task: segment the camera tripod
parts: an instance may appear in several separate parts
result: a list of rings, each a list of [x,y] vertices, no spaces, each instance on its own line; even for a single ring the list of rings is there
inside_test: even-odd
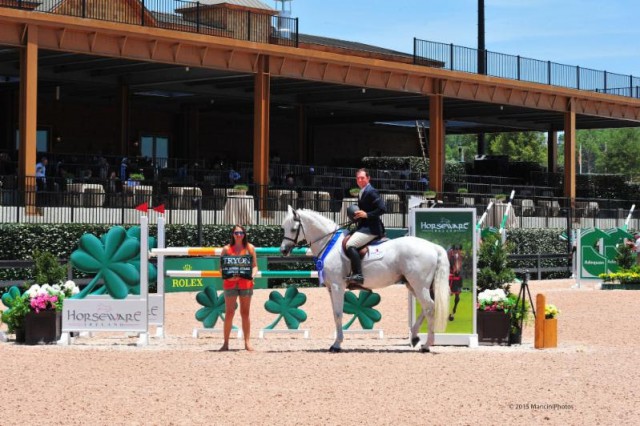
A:
[[[514,310],[515,311],[525,312],[524,311],[526,300],[527,296],[528,297],[534,318],[536,314],[535,311],[535,306],[532,299],[528,283],[530,275],[528,271],[526,271],[518,293]],[[516,318],[517,322],[515,323],[519,330],[523,330],[524,314],[522,314],[520,318]],[[521,303],[522,305],[522,309],[519,309]]]

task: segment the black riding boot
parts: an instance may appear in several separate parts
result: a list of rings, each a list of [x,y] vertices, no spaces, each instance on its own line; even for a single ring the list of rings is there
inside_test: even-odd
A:
[[[346,253],[349,258],[351,262],[352,270],[352,274],[347,278],[349,282],[361,285],[364,283],[364,278],[362,274],[362,268],[361,259],[359,254],[357,248],[353,247],[347,247]]]

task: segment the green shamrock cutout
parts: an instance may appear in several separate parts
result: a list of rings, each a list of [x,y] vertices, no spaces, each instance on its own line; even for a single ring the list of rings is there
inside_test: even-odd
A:
[[[15,304],[17,299],[21,298],[21,293],[19,288],[15,286],[12,286],[6,293],[2,295],[1,299],[3,304],[10,310]]]
[[[96,275],[82,291],[72,298],[82,299],[89,294],[107,294],[116,299],[124,299],[134,287],[138,286],[139,292],[139,260],[137,268],[132,264],[135,258],[139,257],[140,243],[136,238],[129,237],[123,227],[117,226],[112,228],[99,239],[95,235],[87,233],[80,238],[79,248],[71,254],[70,259],[72,265],[81,271],[89,273],[96,273]],[[104,286],[95,288],[100,277],[104,280]]]
[[[298,329],[301,323],[307,320],[307,314],[302,310],[298,308],[306,302],[306,295],[299,292],[296,286],[289,286],[285,292],[284,298],[278,291],[272,291],[269,296],[269,300],[265,301],[265,308],[268,312],[279,315],[276,320],[264,329],[273,329],[283,317],[288,329]]]
[[[214,328],[214,327],[219,317],[224,321],[225,303],[225,299],[223,295],[218,296],[214,286],[208,286],[202,291],[196,294],[196,301],[203,307],[198,310],[195,315],[196,320],[202,322],[205,328]],[[233,326],[233,330],[238,327]],[[236,302],[236,308],[238,306]]]
[[[353,292],[349,291],[345,293],[344,302],[344,313],[355,315],[348,323],[343,326],[343,330],[347,330],[357,318],[359,321],[363,329],[368,330],[373,329],[375,323],[380,321],[382,316],[378,310],[372,308],[379,304],[381,299],[379,294],[371,292],[366,292],[360,291],[357,297]]]

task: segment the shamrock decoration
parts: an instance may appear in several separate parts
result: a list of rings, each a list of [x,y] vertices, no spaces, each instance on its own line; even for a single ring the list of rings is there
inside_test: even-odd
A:
[[[139,282],[140,278],[139,267],[139,259],[137,269],[134,260],[139,257],[140,243],[137,239],[129,236],[123,227],[117,226],[112,228],[99,239],[95,235],[87,233],[80,238],[79,249],[71,253],[70,262],[80,271],[97,274],[91,282],[79,293],[72,298],[83,298],[88,294],[102,294],[107,293],[115,299],[123,299],[137,286],[139,292]],[[101,277],[104,281],[104,286],[93,291]]]
[[[353,292],[349,291],[345,293],[344,302],[344,313],[355,315],[348,323],[343,326],[344,330],[348,329],[357,317],[363,329],[373,329],[374,324],[382,318],[380,312],[372,308],[379,304],[381,299],[379,294],[371,292],[366,292],[360,291],[357,297]]]
[[[289,286],[285,292],[284,298],[278,291],[272,291],[269,296],[269,300],[265,302],[265,308],[269,313],[279,314],[276,320],[264,329],[273,329],[283,317],[286,324],[289,329],[298,329],[301,322],[307,321],[307,314],[302,310],[298,308],[306,302],[306,295],[299,292],[296,286]]]
[[[15,304],[17,299],[21,297],[21,293],[19,288],[15,286],[12,286],[6,293],[2,295],[1,299],[3,304],[8,308],[11,309]]]
[[[220,317],[224,321],[225,304],[225,300],[224,296],[218,296],[214,286],[208,286],[202,291],[196,294],[196,299],[199,304],[203,306],[196,312],[195,317],[197,320],[202,322],[205,328],[213,328]]]

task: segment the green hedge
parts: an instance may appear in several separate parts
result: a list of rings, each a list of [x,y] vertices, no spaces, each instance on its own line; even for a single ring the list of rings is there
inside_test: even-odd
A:
[[[110,225],[69,224],[1,224],[0,229],[0,260],[31,260],[35,249],[50,252],[59,258],[68,258],[77,248],[79,239],[86,231],[99,236],[107,232]],[[567,253],[567,243],[558,238],[563,229],[515,229],[508,231],[508,238],[514,245],[513,254]],[[168,225],[166,229],[166,245],[179,247],[198,246],[197,225]],[[252,226],[247,228],[249,240],[256,246],[279,246],[282,240],[282,229],[278,226]],[[204,225],[203,230],[203,246],[222,246],[229,241],[230,225]],[[32,271],[29,269],[0,269],[0,280],[32,279]],[[300,265],[292,264],[287,268],[298,269],[312,269],[312,262],[300,262]],[[567,261],[553,260],[545,260],[544,266],[565,266]],[[512,267],[528,267],[533,269],[534,263],[525,264],[523,261],[512,263]],[[548,273],[547,278],[567,276],[562,273]],[[155,226],[150,226],[150,233],[155,236]],[[279,284],[285,285],[290,282],[282,279]],[[288,265],[278,265],[284,269]],[[76,276],[83,276],[77,272]]]
[[[414,172],[428,174],[429,170],[429,158],[426,159],[426,166],[424,160],[420,157],[364,157],[362,160],[363,166],[369,169],[390,170],[406,170],[408,169]],[[445,164],[445,178],[460,175],[466,174],[465,168],[465,164],[458,162],[452,161]]]
[[[542,228],[544,229],[513,229],[507,231],[507,240],[513,244],[513,249],[512,254],[552,254],[567,253],[567,256],[563,259],[542,259],[541,267],[562,267],[568,265],[568,248],[566,240],[561,240],[559,236],[565,229]],[[510,266],[514,268],[528,268],[533,272],[536,268],[536,260],[514,260],[510,261]],[[542,272],[542,279],[569,278],[568,272],[556,271],[558,272]]]

